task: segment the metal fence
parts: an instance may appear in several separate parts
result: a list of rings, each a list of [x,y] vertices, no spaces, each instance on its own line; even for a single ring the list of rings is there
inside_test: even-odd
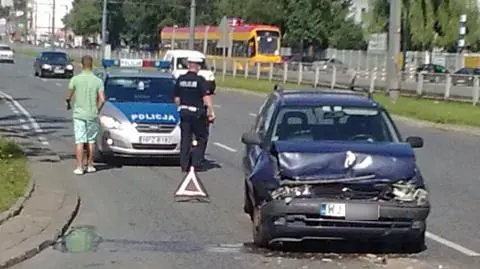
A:
[[[372,91],[386,87],[386,81],[381,70],[368,66],[358,64],[353,66],[348,61],[344,61],[345,65],[332,65],[326,66],[303,63],[290,63],[274,64],[254,63],[250,61],[235,60],[228,58],[209,58],[209,65],[214,68],[218,80],[225,76],[230,76],[248,79],[275,81],[291,84],[334,87],[339,86],[352,86],[366,88]],[[479,78],[472,76],[415,73],[415,69],[400,73],[401,81],[400,85],[402,92],[420,96],[439,97],[446,100],[453,99],[470,101],[475,106],[479,101]],[[112,52],[112,58],[131,58],[156,59],[160,56],[149,53],[134,53]],[[98,60],[101,56],[100,51],[96,50],[68,49],[68,53],[75,58],[89,53]],[[15,44],[11,44],[18,50],[40,51],[44,48]],[[352,53],[351,59],[369,59],[368,55],[364,58]],[[375,63],[375,61],[365,60],[367,62]],[[369,70],[362,69],[360,68],[369,68]]]

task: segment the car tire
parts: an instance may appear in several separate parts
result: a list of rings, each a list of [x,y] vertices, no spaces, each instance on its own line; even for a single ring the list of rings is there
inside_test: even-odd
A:
[[[34,77],[37,77],[39,75],[37,71],[35,69],[34,73]]]
[[[265,224],[261,216],[260,208],[256,207],[254,207],[253,211],[252,230],[253,242],[257,247],[266,248],[269,246],[270,235],[269,235],[267,226]]]
[[[44,77],[43,71],[40,71],[38,74],[39,77],[42,78]]]
[[[424,249],[425,251],[425,233],[422,234],[422,235],[416,238],[412,239],[402,242],[401,246],[403,251],[407,253],[418,253],[423,251]]]
[[[96,147],[95,151],[93,156],[94,162],[99,163],[103,163],[109,165],[115,166],[117,162],[115,161],[117,161],[114,155],[106,154],[103,153]]]

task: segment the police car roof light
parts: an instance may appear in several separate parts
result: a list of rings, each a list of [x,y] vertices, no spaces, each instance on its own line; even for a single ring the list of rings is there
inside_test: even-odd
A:
[[[103,59],[102,64],[104,68],[112,67],[127,68],[147,68],[149,67],[161,69],[169,69],[171,64],[167,61],[154,60],[132,59]]]

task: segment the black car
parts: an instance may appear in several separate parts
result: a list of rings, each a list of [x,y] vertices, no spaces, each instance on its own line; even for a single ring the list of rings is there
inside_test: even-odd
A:
[[[446,75],[450,73],[449,72],[444,66],[436,64],[430,64],[423,64],[418,67],[417,67],[415,76],[416,80],[417,81],[418,81],[418,77],[420,73],[423,74],[423,81],[436,82],[440,82],[445,81],[446,77]]]
[[[245,147],[243,165],[245,180],[244,212],[250,215],[253,225],[254,244],[264,247],[283,242],[300,242],[306,240],[357,240],[383,239],[389,243],[396,242],[405,251],[418,252],[424,248],[427,217],[430,211],[428,192],[421,173],[417,165],[414,150],[423,146],[423,139],[419,137],[402,138],[388,112],[377,102],[352,91],[343,92],[318,89],[293,91],[277,90],[271,93],[263,105],[252,129],[241,136]]]
[[[474,82],[473,83],[474,76],[479,76],[480,74],[480,68],[475,68],[465,67],[456,71],[451,77],[452,81],[452,85],[454,85],[473,86]]]
[[[65,52],[55,51],[44,51],[36,58],[33,65],[34,71],[34,76],[47,77],[58,77],[71,78],[74,73],[74,67],[72,63],[73,61]]]

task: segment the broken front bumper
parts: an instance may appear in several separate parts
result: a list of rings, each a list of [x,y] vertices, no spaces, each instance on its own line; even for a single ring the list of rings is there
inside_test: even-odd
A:
[[[430,205],[420,206],[387,202],[320,199],[294,199],[288,203],[284,200],[274,200],[264,205],[261,210],[263,225],[266,225],[272,239],[270,243],[282,241],[296,242],[313,239],[326,240],[371,239],[369,238],[397,237],[403,240],[414,239],[422,236],[426,229],[426,220],[430,211]],[[321,211],[322,204],[333,204],[344,204],[344,216],[338,217],[325,216]]]

